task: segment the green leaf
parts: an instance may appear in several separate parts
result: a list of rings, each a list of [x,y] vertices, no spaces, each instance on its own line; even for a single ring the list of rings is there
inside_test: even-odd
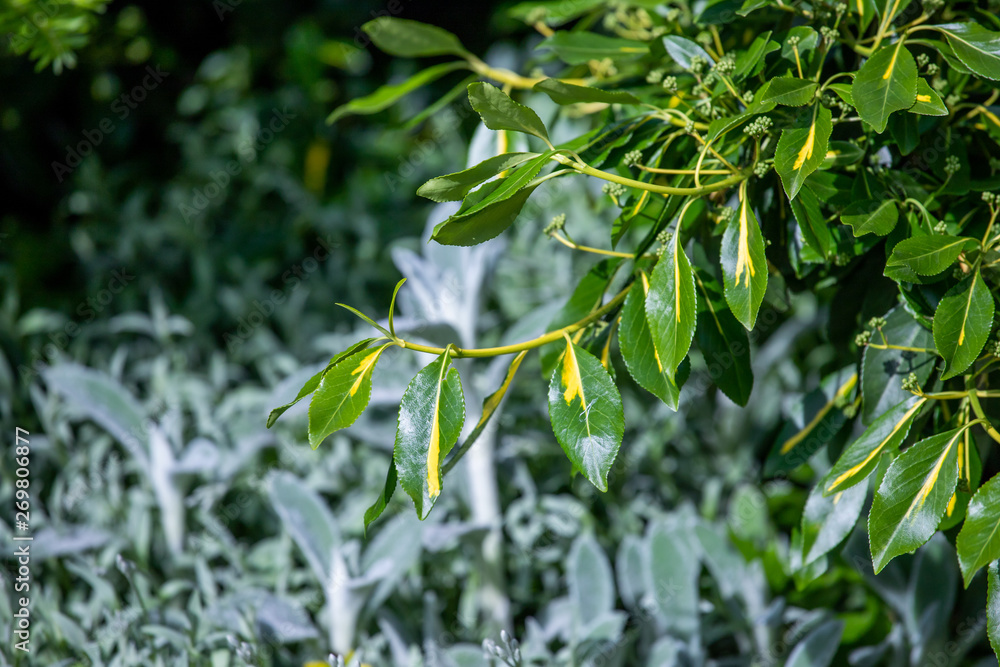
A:
[[[911,113],[897,114],[890,117],[888,125],[892,139],[896,142],[898,148],[901,155],[906,156],[913,152],[920,143],[919,116]]]
[[[369,526],[381,516],[393,495],[397,484],[397,473],[394,461],[390,461],[384,485],[375,501],[364,513],[364,532],[366,533]]]
[[[597,88],[566,83],[555,79],[547,78],[534,85],[533,90],[545,93],[556,103],[562,105],[581,103],[630,104],[635,105],[640,104],[640,100],[627,91],[610,91]]]
[[[753,385],[753,375],[750,354],[750,344],[747,332],[729,309],[723,295],[723,289],[705,272],[696,270],[696,279],[701,290],[703,298],[698,299],[697,340],[712,380],[727,397],[738,405],[745,406],[750,396]]]
[[[965,521],[957,537],[956,544],[958,558],[966,589],[975,574],[983,567],[1000,558],[1000,474],[989,480],[978,489],[969,503]]]
[[[850,203],[841,215],[841,222],[851,227],[856,238],[871,233],[881,237],[888,234],[894,229],[899,217],[899,212],[896,202],[891,199],[881,200],[864,199]]]
[[[455,35],[438,27],[415,21],[393,17],[383,16],[366,23],[361,27],[379,49],[391,55],[409,58],[449,55],[456,55],[464,58],[469,55]]]
[[[990,643],[996,655],[1000,657],[1000,563],[994,561],[988,567],[988,592],[986,609],[987,613],[987,632]]]
[[[842,620],[829,620],[812,629],[806,637],[793,648],[784,667],[828,667],[832,662],[840,646],[846,622]]]
[[[685,253],[679,245],[680,232],[678,228],[655,267],[650,278],[650,285],[645,304],[648,322],[655,350],[666,374],[673,381],[677,368],[689,352],[696,328],[696,311],[697,303],[693,270]]]
[[[662,38],[662,43],[668,55],[682,68],[686,70],[691,70],[691,62],[693,58],[698,57],[702,59],[708,67],[716,61],[696,42],[680,36],[669,35]]]
[[[576,0],[572,2],[566,2],[546,0],[530,1],[519,3],[507,10],[509,15],[531,25],[535,21],[539,10],[544,10],[544,23],[551,26],[561,25],[585,14],[601,4],[606,0]]]
[[[606,58],[616,61],[637,59],[649,53],[649,46],[644,42],[607,36],[585,31],[559,31],[542,42],[536,48],[552,50],[564,62],[570,65],[585,64],[592,60],[602,60]]]
[[[754,75],[763,68],[766,56],[770,53],[780,49],[780,45],[770,39],[771,31],[766,31],[756,37],[748,49],[737,57],[736,64],[736,69],[733,75],[733,80],[739,82],[750,76]]]
[[[767,287],[768,271],[764,242],[759,224],[751,207],[744,182],[741,187],[739,209],[734,219],[729,222],[722,239],[721,253],[725,298],[732,312],[747,330],[752,330]]]
[[[419,518],[424,520],[432,508],[442,489],[441,463],[457,441],[463,427],[465,416],[464,395],[458,371],[451,366],[450,352],[446,351],[419,372],[408,385],[401,401],[394,447],[394,459],[400,485],[413,501]]]
[[[990,31],[978,24],[970,22],[968,23],[956,23],[934,26],[934,28],[944,33],[956,56],[970,69],[978,75],[994,80],[1000,80],[1000,33]]]
[[[870,125],[880,134],[885,131],[889,115],[895,111],[909,109],[915,103],[917,88],[917,66],[912,56],[900,40],[896,44],[883,47],[869,58],[858,72],[852,85],[851,94],[855,106],[862,120]]]
[[[547,130],[535,111],[515,101],[498,88],[488,83],[476,82],[469,85],[468,92],[471,105],[480,116],[487,127],[493,130],[509,130],[530,134],[540,138],[548,144]]]
[[[871,342],[883,346],[887,343],[902,349],[883,349],[868,345],[863,353],[861,375],[862,404],[862,422],[867,425],[872,423],[877,417],[913,395],[901,387],[902,380],[911,373],[916,374],[919,386],[923,386],[931,374],[937,358],[934,352],[934,342],[931,332],[923,326],[903,307],[896,307],[885,316],[886,324],[881,330],[873,333]]]
[[[654,344],[647,318],[646,307],[646,299],[649,292],[649,280],[644,272],[640,272],[639,278],[630,290],[623,307],[619,333],[619,341],[623,359],[632,378],[642,387],[659,398],[673,410],[677,409],[680,391],[673,376],[664,368]]]
[[[836,84],[830,84],[827,88],[835,93],[842,100],[853,107],[854,105],[853,98],[851,94],[851,84],[838,83]]]
[[[601,491],[607,491],[607,477],[624,436],[624,417],[622,401],[614,382],[599,360],[567,339],[566,348],[551,377],[548,399],[550,420],[557,440],[575,469],[580,470],[589,481]]]
[[[527,200],[539,183],[532,183],[541,169],[548,161],[553,152],[546,152],[520,166],[506,177],[489,182],[466,196],[458,212],[436,226],[432,233],[432,239],[443,245],[471,246],[490,240],[505,231],[516,219]]]
[[[807,245],[817,252],[822,259],[828,259],[835,248],[835,243],[830,228],[821,212],[819,199],[811,188],[807,187],[799,191],[799,196],[789,202],[798,226]]]
[[[308,439],[313,449],[317,448],[329,435],[354,423],[367,406],[370,398],[372,373],[381,355],[391,344],[387,344],[376,348],[367,348],[359,349],[341,360],[324,374],[310,403],[308,425]]]
[[[928,399],[912,396],[879,416],[864,432],[844,450],[833,467],[818,486],[826,496],[842,492],[855,486],[866,479],[876,469],[882,454],[896,450],[908,433],[913,420]]]
[[[828,108],[818,104],[813,107],[812,119],[808,127],[784,129],[776,147],[774,162],[775,169],[781,178],[782,184],[789,199],[794,199],[804,184],[807,177],[822,164],[826,156],[832,131],[832,114]]]
[[[896,556],[912,552],[933,536],[955,488],[958,477],[957,442],[964,429],[960,428],[932,436],[918,442],[904,452],[890,464],[874,497],[869,519],[869,531],[874,569],[876,575]]]
[[[949,114],[949,110],[938,93],[932,89],[925,79],[918,77],[917,84],[915,102],[913,106],[908,109],[910,113],[935,116],[945,116]]]
[[[374,340],[374,338],[368,338],[356,343],[346,350],[332,358],[326,367],[311,377],[303,386],[297,395],[292,401],[274,409],[270,412],[266,425],[270,429],[280,416],[302,399],[315,391],[319,385],[325,373],[345,358],[366,347]]]
[[[931,276],[939,274],[949,268],[963,251],[976,245],[976,239],[936,234],[931,236],[921,236],[905,239],[895,246],[886,264],[885,276],[897,280],[908,280],[907,276],[911,273],[920,276]]]
[[[816,82],[790,77],[780,77],[771,80],[765,98],[761,101],[788,106],[804,106],[814,99],[818,86]]]
[[[354,99],[334,110],[327,118],[326,123],[331,124],[348,115],[355,114],[365,115],[379,112],[395,104],[398,100],[417,89],[440,78],[449,73],[467,67],[465,61],[460,61],[436,65],[421,71],[401,83],[382,86],[369,95]]]
[[[540,154],[527,152],[506,153],[492,157],[470,168],[454,173],[430,179],[417,190],[417,194],[430,200],[438,202],[462,200],[469,192],[473,188],[502,172],[512,169],[529,160],[536,158]]]
[[[938,304],[933,320],[933,335],[938,350],[948,365],[941,379],[946,380],[963,372],[974,362],[986,343],[992,326],[994,311],[994,301],[989,289],[978,271],[974,275],[948,291]]]

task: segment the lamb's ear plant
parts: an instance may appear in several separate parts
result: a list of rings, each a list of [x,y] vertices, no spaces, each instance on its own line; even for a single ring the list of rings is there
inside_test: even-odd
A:
[[[743,406],[753,390],[752,343],[774,326],[778,314],[772,305],[788,292],[809,292],[828,305],[832,343],[839,349],[830,374],[800,408],[801,422],[778,433],[766,468],[773,473],[810,465],[821,475],[793,541],[804,582],[822,574],[826,555],[851,533],[873,488],[868,530],[875,572],[945,529],[954,540],[965,584],[987,567],[991,602],[1000,596],[1000,483],[992,450],[1000,441],[988,407],[1000,394],[1000,347],[994,322],[996,289],[1000,279],[1000,25],[996,4],[898,0],[839,3],[757,0],[662,5],[628,2],[523,3],[511,11],[543,35],[531,76],[489,66],[441,28],[385,17],[363,26],[375,45],[395,56],[454,58],[336,109],[330,118],[381,111],[418,87],[465,69],[474,75],[414,120],[418,122],[466,90],[471,107],[498,136],[498,156],[426,182],[416,193],[435,202],[462,202],[431,234],[434,242],[473,246],[504,234],[536,191],[559,179],[580,178],[605,181],[596,209],[615,210],[603,247],[587,247],[572,240],[573,221],[556,211],[545,232],[558,251],[592,253],[597,261],[542,336],[511,344],[473,350],[398,337],[390,303],[386,328],[358,312],[381,335],[346,350],[305,386],[296,400],[310,396],[309,440],[317,448],[329,434],[352,423],[367,405],[375,365],[394,347],[436,355],[405,391],[387,486],[364,521],[375,520],[399,481],[423,518],[507,390],[525,354],[538,351],[549,382],[548,405],[554,434],[574,469],[603,491],[625,432],[620,385],[635,382],[674,409],[700,397],[684,391],[694,349],[724,396]],[[466,411],[455,359],[510,356],[510,371],[460,443]],[[591,130],[565,140],[561,114],[591,119]],[[843,431],[849,444],[825,466],[817,455]],[[989,604],[989,637],[1000,649],[1000,605]],[[531,152],[505,152],[513,134],[522,134]]]

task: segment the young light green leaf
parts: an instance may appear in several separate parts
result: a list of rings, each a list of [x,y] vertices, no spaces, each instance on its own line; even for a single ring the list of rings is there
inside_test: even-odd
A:
[[[689,39],[679,36],[669,35],[662,38],[662,43],[668,55],[681,67],[686,70],[691,70],[691,62],[693,58],[697,57],[702,59],[706,65],[711,65],[715,60],[699,45],[695,42]]]
[[[751,363],[749,338],[747,332],[729,309],[723,295],[723,290],[709,274],[698,269],[695,274],[702,297],[698,299],[698,314],[696,334],[698,345],[703,355],[713,382],[734,403],[744,406],[749,399],[753,385],[753,375]]]
[[[804,106],[814,99],[818,86],[816,82],[790,77],[780,77],[771,80],[766,96],[762,101],[787,106]]]
[[[639,278],[630,290],[622,310],[622,317],[619,330],[619,341],[623,359],[632,378],[642,387],[659,398],[673,410],[677,410],[679,395],[679,388],[675,383],[676,379],[672,373],[668,373],[664,367],[654,344],[646,313],[646,301],[650,288],[649,281],[644,271],[640,273]]]
[[[317,448],[329,435],[354,423],[367,406],[370,398],[372,373],[381,355],[391,344],[387,344],[376,348],[363,348],[344,358],[324,374],[310,403],[308,425],[308,439],[313,449]]]
[[[678,367],[688,353],[695,333],[697,300],[693,270],[685,253],[679,244],[679,228],[668,243],[650,278],[650,287],[646,297],[645,308],[654,348],[665,373],[673,380]]]
[[[538,153],[522,152],[516,153],[506,153],[492,157],[476,165],[465,170],[431,179],[419,187],[416,194],[436,202],[453,201],[462,200],[473,188],[502,172],[512,169],[531,159],[538,157]]]
[[[949,112],[947,107],[937,92],[932,89],[925,79],[918,78],[917,83],[915,103],[909,110],[910,113],[935,116],[946,116]]]
[[[547,78],[534,85],[533,90],[545,93],[556,103],[562,105],[581,103],[630,104],[635,105],[640,104],[640,100],[627,91],[610,91],[597,88],[566,83],[557,79]]]
[[[957,537],[956,544],[958,558],[966,589],[975,574],[983,567],[1000,558],[1000,474],[989,480],[978,489],[969,503],[965,521]]]
[[[415,21],[388,16],[384,16],[365,23],[361,28],[371,39],[379,49],[391,55],[408,58],[427,57],[445,55],[456,55],[464,58],[469,55],[455,35],[439,27]]]
[[[878,417],[857,440],[853,441],[842,453],[833,467],[818,487],[827,496],[847,490],[865,480],[876,468],[882,453],[893,451],[898,448],[909,431],[913,419],[927,400],[914,396],[898,404]]]
[[[442,77],[451,72],[467,67],[466,62],[453,62],[436,65],[421,71],[401,83],[382,86],[369,95],[354,99],[334,110],[327,118],[326,122],[331,125],[341,118],[353,114],[367,115],[379,112],[395,104],[398,100],[417,89]]]
[[[990,31],[976,23],[956,23],[934,26],[934,28],[944,33],[956,56],[970,69],[978,75],[994,80],[1000,80],[1000,33]]]
[[[623,439],[624,431],[623,405],[616,386],[607,371],[598,359],[567,339],[566,348],[551,377],[548,398],[550,419],[557,440],[575,469],[580,470],[589,481],[601,491],[607,491],[607,476]]]
[[[775,169],[781,178],[782,184],[789,199],[794,199],[804,184],[807,177],[815,171],[823,162],[826,156],[832,131],[832,115],[830,109],[818,104],[813,107],[812,119],[808,127],[784,129],[776,147],[774,162]]]
[[[895,246],[885,268],[885,276],[898,280],[905,279],[909,272],[921,276],[930,276],[939,274],[949,268],[964,250],[970,249],[977,244],[974,238],[937,235],[912,237],[902,241]]]
[[[992,326],[994,311],[993,297],[978,271],[974,275],[948,291],[938,304],[933,320],[933,333],[936,347],[947,363],[947,369],[941,378],[946,380],[963,372],[974,362],[986,343]]]
[[[851,95],[855,106],[861,119],[869,124],[880,134],[885,131],[889,115],[895,111],[910,109],[916,100],[917,82],[917,67],[913,57],[900,40],[896,44],[885,46],[870,57],[860,69],[852,84]]]
[[[637,59],[647,54],[650,50],[646,42],[607,36],[591,32],[581,31],[559,31],[540,43],[537,48],[552,50],[564,62],[570,65],[585,64],[592,60],[610,59],[616,61]]]
[[[721,253],[725,298],[732,312],[747,330],[752,330],[767,287],[768,271],[764,242],[760,227],[749,201],[746,182],[742,182],[740,190],[740,203],[736,217],[729,222],[722,239]]]
[[[446,351],[419,372],[408,385],[401,401],[394,447],[394,459],[400,485],[413,501],[419,518],[426,518],[442,489],[441,463],[457,441],[463,427],[465,416],[464,395],[458,371],[451,366],[450,352]]]
[[[888,199],[880,201],[868,199],[853,202],[845,208],[841,216],[841,222],[851,227],[856,238],[869,233],[884,237],[894,229],[899,217],[898,206],[894,200]]]
[[[266,424],[267,428],[271,428],[280,416],[302,399],[315,391],[319,385],[322,379],[324,374],[342,360],[362,349],[367,347],[374,339],[368,338],[356,343],[343,352],[333,357],[323,369],[311,377],[303,386],[295,398],[288,403],[273,409],[269,415]]]
[[[530,134],[540,138],[548,144],[547,130],[535,111],[515,101],[497,87],[485,82],[476,82],[469,85],[468,92],[471,105],[480,116],[487,127],[493,130],[509,130]]]
[[[933,535],[953,493],[958,479],[957,443],[964,429],[960,428],[932,436],[918,442],[904,452],[890,464],[874,497],[869,519],[869,531],[874,569],[876,575],[896,556],[914,551]]]
[[[387,506],[393,495],[397,484],[397,473],[394,461],[390,461],[385,482],[381,491],[373,504],[364,512],[364,532],[366,533],[369,526],[381,516]]]

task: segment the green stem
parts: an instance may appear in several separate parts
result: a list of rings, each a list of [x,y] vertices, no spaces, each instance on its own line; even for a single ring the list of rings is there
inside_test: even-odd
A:
[[[689,188],[665,186],[642,182],[593,168],[589,165],[579,163],[558,153],[551,158],[581,173],[599,178],[603,180],[659,194],[686,196],[699,196],[726,189],[743,181],[750,177],[752,170],[741,172],[720,181],[700,187]]]
[[[486,358],[516,353],[526,350],[537,348],[562,338],[565,333],[571,333],[581,329],[618,307],[624,300],[631,287],[631,283],[608,302],[579,321],[567,326],[547,333],[537,338],[519,343],[510,345],[489,348],[463,349],[453,345],[449,345],[452,358]],[[445,348],[424,345],[410,342],[397,338],[395,342],[400,347],[430,354],[439,355],[444,352]]]
[[[973,386],[968,386],[968,393],[970,404],[974,412],[989,436],[1000,444],[1000,435],[988,419],[979,401],[976,388]],[[969,376],[969,384],[972,385],[972,380]]]

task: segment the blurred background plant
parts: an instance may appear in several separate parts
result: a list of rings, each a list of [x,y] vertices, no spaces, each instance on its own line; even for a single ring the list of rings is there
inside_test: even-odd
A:
[[[637,389],[622,390],[630,425],[606,495],[573,478],[547,424],[539,363],[529,357],[496,423],[461,464],[468,468],[423,523],[398,495],[366,536],[362,516],[383,485],[404,384],[426,360],[399,354],[379,364],[371,407],[358,424],[311,451],[301,405],[269,432],[263,417],[366,329],[335,301],[383,314],[398,277],[406,276],[396,326],[431,340],[494,343],[541,331],[592,263],[558,247],[541,232],[554,214],[566,213],[577,242],[599,244],[613,214],[599,210],[600,191],[582,182],[554,187],[505,239],[473,250],[428,245],[429,225],[454,210],[421,204],[412,194],[425,179],[475,163],[496,151],[461,97],[430,114],[417,115],[452,84],[435,85],[383,114],[392,131],[355,117],[332,127],[323,123],[332,106],[412,71],[365,48],[356,27],[387,7],[371,2],[309,4],[219,0],[209,3],[12,2],[0,16],[12,53],[0,60],[0,158],[5,203],[0,221],[0,416],[5,434],[19,426],[31,432],[33,654],[12,651],[13,559],[5,555],[0,601],[0,665],[80,665],[650,665],[994,664],[985,637],[982,581],[959,593],[953,550],[945,538],[873,575],[863,531],[820,563],[796,563],[792,543],[814,474],[812,467],[762,483],[766,454],[803,390],[821,388],[832,354],[823,332],[830,305],[801,296],[792,315],[779,290],[768,300],[772,324],[758,340],[753,361],[757,385],[747,409],[738,408],[710,385],[709,366],[695,354],[690,385],[705,389],[676,413]],[[447,27],[489,62],[523,69],[537,37],[521,22],[530,6],[503,11],[488,3],[389,4],[407,17]],[[466,373],[467,404],[474,407],[501,380],[505,367],[483,363]],[[15,478],[7,465],[0,478],[0,506],[11,507]],[[0,518],[0,539],[10,544],[10,512]]]

